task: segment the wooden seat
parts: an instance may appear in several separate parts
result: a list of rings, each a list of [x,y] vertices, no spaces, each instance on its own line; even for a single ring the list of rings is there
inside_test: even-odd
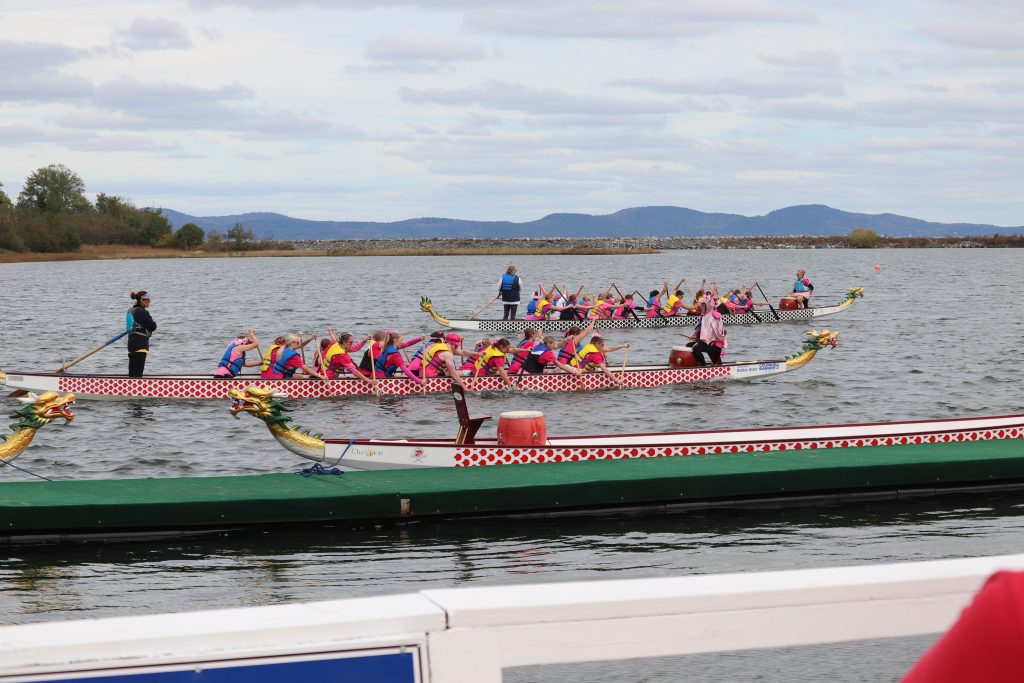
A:
[[[490,420],[492,416],[482,415],[473,416],[469,415],[468,407],[466,403],[463,387],[452,381],[451,389],[460,425],[456,439],[456,444],[474,444],[475,436],[483,422]]]

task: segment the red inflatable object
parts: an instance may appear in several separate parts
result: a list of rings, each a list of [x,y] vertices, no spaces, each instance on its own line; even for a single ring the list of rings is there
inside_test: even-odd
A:
[[[1024,572],[1001,571],[991,576],[969,606],[963,610],[958,620],[940,640],[928,650],[902,680],[902,683],[987,683],[1021,681],[1024,675]]]

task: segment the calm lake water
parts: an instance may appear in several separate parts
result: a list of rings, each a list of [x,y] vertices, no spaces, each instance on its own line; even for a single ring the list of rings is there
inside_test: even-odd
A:
[[[604,513],[580,518],[462,520],[367,528],[318,527],[233,533],[154,543],[9,547],[0,557],[0,624],[380,595],[435,587],[788,569],[1024,552],[1022,499],[1007,495],[788,510],[681,512],[673,515]],[[840,344],[797,372],[758,382],[565,395],[496,395],[471,398],[474,413],[531,408],[544,410],[550,433],[676,430],[997,414],[1022,411],[1024,305],[1018,295],[1021,255],[1015,250],[765,250],[668,252],[645,256],[547,256],[513,258],[527,283],[558,281],[595,290],[614,280],[622,289],[648,290],[683,276],[696,285],[704,275],[729,287],[758,280],[773,300],[788,289],[798,266],[808,270],[819,306],[840,302],[848,286],[864,286],[866,297],[841,314],[820,320],[815,326],[841,331]],[[419,295],[429,295],[442,316],[464,317],[491,298],[508,257],[394,257],[122,261],[0,265],[0,370],[53,369],[121,330],[130,290],[145,288],[153,294],[151,311],[158,324],[147,372],[210,372],[232,336],[252,325],[263,340],[297,329],[322,333],[328,324],[363,335],[382,326],[420,334],[436,327],[418,308]],[[229,417],[227,402],[79,402],[70,428],[47,427],[15,464],[54,479],[202,476],[299,470],[305,463],[280,448],[256,419]],[[517,669],[505,675],[512,681],[840,680],[896,680],[931,638],[582,666]],[[424,397],[291,402],[297,423],[332,436],[447,436],[457,429],[450,398]],[[807,325],[732,326],[728,359],[778,358],[799,350]],[[631,342],[629,362],[664,362],[678,332],[634,330],[609,334],[612,343]],[[76,367],[81,372],[125,372],[127,363],[122,341]],[[0,481],[25,481],[29,476],[4,467]]]

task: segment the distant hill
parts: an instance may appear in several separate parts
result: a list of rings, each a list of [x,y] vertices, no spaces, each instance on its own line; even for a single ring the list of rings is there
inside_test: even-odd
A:
[[[205,229],[225,232],[240,222],[258,237],[283,240],[306,239],[462,238],[529,237],[717,236],[844,235],[857,227],[868,228],[886,236],[956,236],[1024,233],[1024,226],[1005,227],[983,224],[937,223],[891,214],[863,214],[846,212],[822,205],[802,205],[780,209],[762,216],[749,217],[735,214],[709,213],[673,206],[628,208],[606,215],[555,213],[530,222],[474,221],[427,217],[392,222],[316,221],[263,212],[223,216],[196,217],[170,209],[162,209],[175,229],[190,221]]]

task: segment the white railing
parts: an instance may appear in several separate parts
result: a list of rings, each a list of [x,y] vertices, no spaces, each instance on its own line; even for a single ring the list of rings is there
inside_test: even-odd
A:
[[[534,585],[428,590],[406,595],[242,609],[0,627],[0,682],[41,675],[70,680],[83,673],[141,673],[179,669],[194,671],[237,663],[257,664],[393,652],[404,653],[418,670],[408,679],[428,683],[500,683],[502,667],[663,656],[805,645],[936,633],[946,630],[988,576],[1000,569],[1024,570],[1024,555],[790,571]]]

